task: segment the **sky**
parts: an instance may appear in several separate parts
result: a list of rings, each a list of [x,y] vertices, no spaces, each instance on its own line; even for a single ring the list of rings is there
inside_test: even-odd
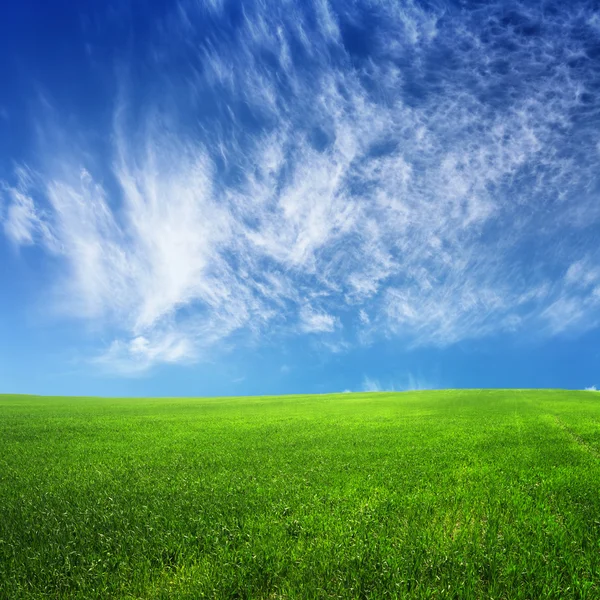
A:
[[[590,1],[344,0],[237,0],[123,1],[23,0],[3,3],[0,20],[0,391],[8,393],[165,396],[273,394],[481,387],[553,387],[583,389],[600,384],[600,6]]]

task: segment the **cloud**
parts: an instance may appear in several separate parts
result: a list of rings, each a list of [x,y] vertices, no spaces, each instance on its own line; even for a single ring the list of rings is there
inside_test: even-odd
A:
[[[183,2],[148,40],[148,59],[153,65],[154,80],[148,82],[134,63],[119,82],[108,154],[52,122],[72,144],[38,148],[43,160],[17,170],[13,180],[4,182],[3,232],[17,245],[39,245],[62,265],[54,296],[59,311],[104,326],[115,335],[96,360],[119,371],[147,369],[158,363],[190,362],[248,337],[309,334],[331,352],[392,335],[408,345],[446,345],[491,334],[539,331],[550,336],[597,327],[600,314],[600,253],[594,236],[600,217],[597,206],[598,66],[588,57],[598,38],[598,14],[587,5],[557,6],[555,12],[513,1],[457,10],[450,5],[422,6],[418,2],[336,3],[248,3],[233,25],[222,1],[204,2]],[[145,83],[153,90],[140,101],[132,90]]]
[[[302,331],[306,333],[314,333],[333,332],[337,323],[336,318],[329,314],[322,312],[318,312],[309,307],[303,307],[300,312],[301,326]]]
[[[362,387],[362,391],[367,392],[378,392],[383,391],[380,382],[376,379],[365,376],[363,379]]]
[[[126,342],[118,340],[113,341],[105,353],[95,359],[97,365],[122,374],[134,374],[143,372],[156,363],[173,363],[192,362],[195,357],[194,344],[178,332],[172,332],[161,335],[157,335],[150,339],[142,335],[132,338]]]
[[[569,266],[563,276],[559,290],[546,308],[542,311],[542,316],[549,331],[554,334],[568,332],[576,333],[597,326],[600,316],[600,268],[596,260],[590,256],[586,255]]]
[[[438,389],[440,387],[429,380],[409,372],[402,377],[395,378],[395,382],[391,382],[386,385],[381,383],[379,379],[367,376],[363,376],[362,391],[366,392],[395,391],[414,391]]]
[[[27,193],[32,181],[32,173],[24,168],[17,168],[15,175],[17,181],[15,187],[7,184],[2,185],[3,191],[8,200],[6,214],[3,220],[3,228],[6,235],[15,245],[33,245],[37,239],[42,239],[51,248],[54,241],[32,197]]]
[[[594,392],[598,391],[595,385],[592,386],[584,388],[584,391],[590,391]]]
[[[440,386],[436,385],[431,381],[420,376],[415,375],[409,372],[405,378],[405,382],[401,389],[405,391],[413,391],[428,390],[439,389]]]
[[[35,231],[39,226],[39,221],[33,201],[30,197],[22,194],[16,190],[10,190],[11,200],[4,223],[4,229],[7,236],[14,242],[18,244],[25,245],[33,244]]]

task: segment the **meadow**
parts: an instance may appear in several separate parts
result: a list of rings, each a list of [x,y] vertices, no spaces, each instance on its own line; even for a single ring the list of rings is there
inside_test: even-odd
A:
[[[482,599],[600,598],[600,393],[551,390],[450,391],[211,399],[124,399],[0,396],[0,598],[219,598],[293,599],[330,598],[439,598]]]

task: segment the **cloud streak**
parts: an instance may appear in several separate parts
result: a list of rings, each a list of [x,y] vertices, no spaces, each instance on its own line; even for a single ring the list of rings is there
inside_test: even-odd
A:
[[[198,360],[236,334],[252,337],[283,334],[320,336],[332,348],[394,335],[409,345],[443,345],[501,332],[541,331],[551,336],[596,327],[600,313],[600,264],[594,241],[598,225],[599,70],[593,54],[599,40],[598,14],[586,3],[532,7],[526,2],[495,3],[459,10],[449,4],[431,8],[416,2],[333,3],[320,0],[311,3],[247,3],[238,11],[224,3],[182,3],[149,40],[155,76],[151,101],[136,101],[131,91],[142,76],[134,67],[122,83],[110,135],[111,153],[88,162],[92,147],[17,171],[14,181],[4,183],[3,229],[16,245],[40,245],[61,264],[58,303],[62,311],[108,326],[116,335],[97,360],[120,370],[144,370],[155,364]]]

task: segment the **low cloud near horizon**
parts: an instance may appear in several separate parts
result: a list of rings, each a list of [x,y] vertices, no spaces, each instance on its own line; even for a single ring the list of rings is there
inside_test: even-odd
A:
[[[409,373],[403,377],[395,379],[394,382],[383,383],[378,379],[367,376],[364,376],[361,391],[366,392],[372,392],[415,391],[439,389],[440,386],[436,385],[431,382],[416,376],[411,373]]]

